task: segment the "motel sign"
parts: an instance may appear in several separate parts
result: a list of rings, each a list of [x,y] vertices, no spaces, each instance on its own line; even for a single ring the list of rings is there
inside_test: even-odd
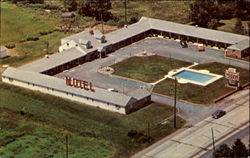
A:
[[[90,82],[85,81],[76,79],[70,77],[66,77],[66,85],[69,86],[77,88],[83,89],[87,91],[95,92],[95,91],[92,86],[92,83]]]
[[[229,69],[225,71],[225,78],[228,79],[229,83],[229,85],[236,86],[238,86],[240,76],[238,71],[237,73],[235,68],[227,68]]]

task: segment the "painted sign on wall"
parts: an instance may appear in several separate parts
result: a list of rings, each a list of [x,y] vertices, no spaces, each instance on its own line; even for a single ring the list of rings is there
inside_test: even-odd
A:
[[[66,77],[66,85],[69,86],[77,88],[83,89],[87,91],[95,92],[95,91],[92,86],[92,83],[87,81],[79,80],[74,78],[68,77]]]

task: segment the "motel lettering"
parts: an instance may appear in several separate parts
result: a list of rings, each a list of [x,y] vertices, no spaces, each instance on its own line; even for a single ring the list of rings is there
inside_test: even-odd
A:
[[[95,92],[95,91],[92,86],[92,83],[90,82],[85,81],[76,79],[74,79],[76,78],[66,77],[66,85],[69,86],[77,88],[83,89],[87,91]]]

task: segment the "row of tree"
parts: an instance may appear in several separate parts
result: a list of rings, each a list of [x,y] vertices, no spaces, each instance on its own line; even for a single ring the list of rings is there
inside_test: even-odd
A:
[[[249,154],[250,154],[246,147],[241,141],[240,139],[236,139],[236,140],[232,146],[231,145],[231,149],[227,144],[223,144],[217,149],[216,149],[213,155],[214,158],[223,158],[221,157],[226,158],[248,158],[246,157],[250,156]]]
[[[246,0],[234,1],[230,1],[219,0],[215,1],[196,1],[192,4],[190,6],[191,11],[190,16],[191,21],[192,21],[197,25],[204,27],[216,28],[219,24],[219,20],[224,19],[239,18],[242,20],[248,20],[250,17],[249,9],[250,5],[250,1]]]
[[[74,11],[78,12],[78,14],[85,16],[95,17],[97,20],[101,20],[101,18],[105,21],[112,19],[113,17],[110,11],[108,10],[112,9],[112,4],[110,0],[64,0],[64,6],[67,10],[71,12]]]

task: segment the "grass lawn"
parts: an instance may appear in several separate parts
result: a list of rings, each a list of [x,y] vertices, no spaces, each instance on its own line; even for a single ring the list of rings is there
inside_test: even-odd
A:
[[[168,58],[159,56],[151,56],[147,57],[132,57],[121,62],[111,66],[115,70],[113,74],[118,75],[134,79],[139,80],[146,82],[154,82],[164,77],[171,70],[177,68],[179,68],[191,65],[191,63],[178,60],[172,58]]]
[[[10,49],[9,52],[10,57],[4,59],[0,59],[0,64],[8,64],[12,66],[18,66],[23,64],[23,63],[31,61],[45,55],[44,49],[46,49],[46,41],[50,42],[49,43],[49,47],[48,52],[53,53],[57,51],[60,44],[60,39],[70,34],[65,34],[61,32],[53,32],[47,35],[41,35],[40,32],[47,31],[53,31],[59,23],[59,19],[52,16],[46,15],[41,15],[44,11],[35,10],[31,8],[24,8],[16,6],[16,5],[5,2],[1,2],[1,44],[2,45],[10,44],[11,43],[16,45],[15,49]],[[24,41],[29,37],[37,37],[40,39],[36,41]]]
[[[223,25],[217,28],[218,30],[228,32],[234,33],[234,28],[237,21],[237,18],[231,18],[233,19],[225,20],[220,20],[220,23],[226,24],[224,25]],[[243,26],[247,29],[247,21],[242,21]]]
[[[190,1],[128,1],[127,6],[127,16],[129,21],[131,17],[139,17],[143,16],[160,19],[170,21],[181,23],[186,23],[190,22],[189,17],[190,8],[189,5],[194,2]],[[124,5],[123,1],[113,1],[112,4],[113,9],[111,9],[111,12],[120,19],[124,20]]]
[[[30,13],[31,9],[18,7],[12,4],[5,2],[1,2],[1,8],[0,6],[1,12],[1,45],[4,45],[10,43],[16,43],[20,41],[20,40],[24,40],[28,37],[35,37],[39,36],[41,31],[44,31],[53,30],[58,22],[58,20],[54,19],[49,19],[48,17],[39,15],[40,14],[34,14],[37,12],[31,12]]]
[[[6,127],[3,128],[5,137],[1,137],[0,141],[7,141],[8,137],[6,136],[14,137],[20,133],[19,129],[26,124],[34,128],[30,131],[25,126],[23,129],[31,132],[25,133],[21,138],[14,141],[5,146],[0,146],[0,152],[4,151],[10,153],[21,143],[28,141],[35,143],[30,149],[14,151],[19,155],[29,155],[29,150],[36,151],[42,151],[40,152],[34,152],[33,157],[39,157],[41,153],[50,155],[57,151],[61,153],[63,146],[63,136],[65,132],[70,133],[73,141],[75,137],[80,139],[76,144],[72,146],[73,153],[91,155],[83,157],[122,157],[127,158],[137,151],[138,151],[163,137],[175,131],[172,119],[168,120],[166,124],[161,124],[163,120],[171,116],[173,109],[167,106],[154,103],[130,115],[122,115],[87,106],[59,98],[20,88],[0,83],[0,108],[4,108],[13,113],[19,113],[22,109],[25,114],[19,118],[20,122],[11,120],[15,118],[1,117],[1,122],[8,121],[12,123],[16,123],[13,133]],[[147,131],[147,127],[148,121],[150,124],[150,131],[153,142],[149,143],[145,142],[145,138]],[[135,130],[139,133],[138,136],[132,138],[128,136],[128,131]],[[186,122],[179,117],[177,122],[179,128]],[[38,138],[42,142],[34,142],[30,140]],[[88,151],[91,149],[93,144],[93,153]],[[50,149],[44,148],[49,146]],[[44,139],[45,133],[47,137]],[[87,148],[86,144],[90,145]]]
[[[0,123],[1,127],[0,140],[0,157],[7,157],[24,158],[43,157],[60,158],[65,157],[65,141],[66,135],[68,135],[69,151],[69,157],[75,158],[84,157],[94,158],[99,157],[111,157],[115,150],[112,144],[108,141],[103,140],[95,138],[81,136],[79,135],[57,127],[43,123],[36,122],[31,119],[27,117],[23,117],[18,113],[17,113],[1,108],[0,113]]]
[[[224,86],[227,84],[227,80],[223,78],[205,87],[192,84],[178,84],[177,87],[177,93],[178,99],[180,99],[195,103],[201,104],[205,104],[210,103],[215,99],[233,90],[234,89]],[[174,95],[174,81],[170,79],[167,79],[157,84],[153,90],[154,92],[173,97]],[[204,69],[208,70],[212,73],[223,75],[224,75],[226,69],[233,66],[217,63],[210,63],[208,64],[201,64],[194,67],[192,68],[195,69]],[[240,76],[241,84],[243,84],[249,82],[249,72],[246,70],[237,67],[237,71],[240,72]]]
[[[0,60],[0,64],[8,64],[12,66],[19,66],[25,63],[36,59],[41,57],[45,55],[47,53],[43,50],[46,49],[46,41],[50,42],[49,43],[49,47],[48,52],[51,54],[58,51],[60,44],[60,39],[66,36],[68,36],[61,32],[54,32],[54,33],[43,36],[37,41],[30,41],[16,44],[16,48],[15,48],[10,51],[18,52],[18,55],[9,57],[4,59]]]

